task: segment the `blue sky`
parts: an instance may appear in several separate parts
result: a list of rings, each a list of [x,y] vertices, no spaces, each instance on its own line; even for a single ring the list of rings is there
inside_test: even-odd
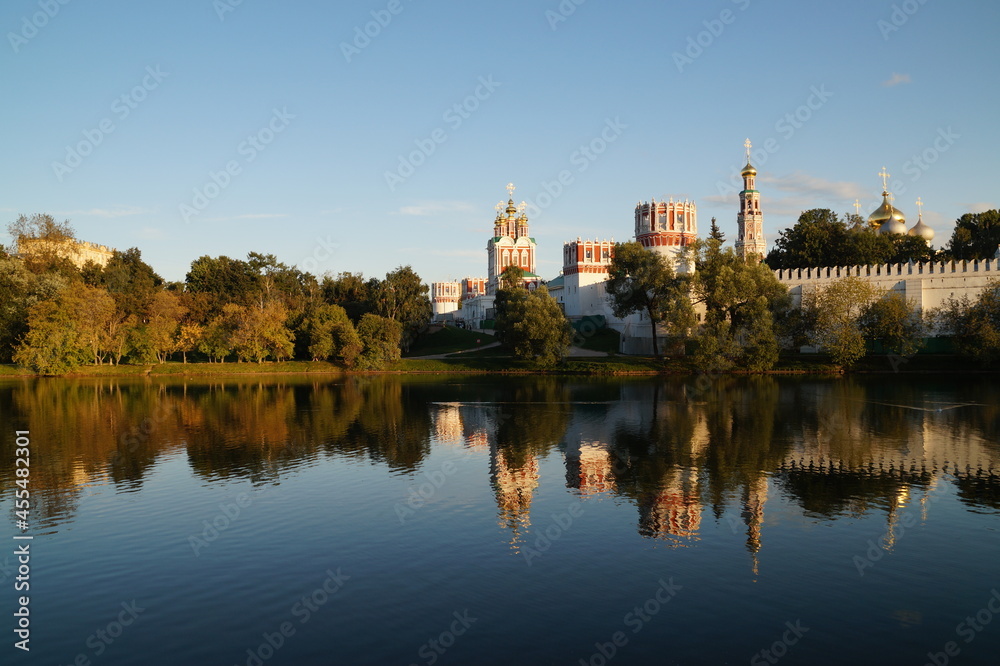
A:
[[[135,246],[166,279],[180,280],[197,256],[265,252],[315,273],[350,271],[379,276],[408,263],[428,282],[486,274],[485,245],[508,181],[517,184],[516,200],[530,200],[541,275],[554,278],[560,270],[562,242],[580,237],[630,239],[636,202],[671,196],[696,200],[702,236],[714,215],[730,239],[735,239],[737,203],[732,178],[742,165],[745,138],[754,141],[768,242],[807,208],[824,207],[848,213],[859,198],[865,215],[878,205],[883,165],[900,191],[894,203],[915,223],[917,196],[941,246],[961,214],[1000,206],[995,155],[1000,144],[998,68],[1000,5],[985,0],[811,3],[780,0],[648,1],[553,0],[462,3],[442,0],[305,1],[203,0],[145,3],[116,0],[9,0],[0,6],[0,59],[4,88],[0,207],[5,224],[23,214],[46,212],[71,221],[79,238],[123,249]]]

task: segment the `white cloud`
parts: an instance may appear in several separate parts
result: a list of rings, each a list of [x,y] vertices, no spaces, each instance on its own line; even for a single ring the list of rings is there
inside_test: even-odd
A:
[[[866,189],[856,183],[844,181],[831,181],[799,172],[795,172],[789,175],[781,177],[769,176],[760,177],[761,182],[783,192],[788,192],[794,195],[806,196],[814,198],[834,199],[851,201],[868,197],[869,193]]]
[[[115,218],[146,214],[150,212],[138,207],[121,207],[123,208],[111,209],[96,208],[85,210],[63,211],[51,213],[56,217],[70,217],[75,216],[90,217]]]
[[[458,212],[469,213],[473,212],[477,209],[469,203],[457,201],[430,201],[402,207],[395,214],[411,216],[416,216],[423,217],[453,212]]]
[[[911,79],[909,74],[900,74],[894,72],[888,80],[882,82],[882,87],[893,87],[897,85],[910,83]]]
[[[260,214],[246,214],[233,216],[205,218],[205,221],[210,222],[222,222],[242,220],[254,220],[277,219],[287,218],[288,214],[272,214],[262,213]]]
[[[973,203],[963,203],[962,205],[966,207],[969,213],[981,213],[998,208],[997,204],[990,202],[975,202]]]

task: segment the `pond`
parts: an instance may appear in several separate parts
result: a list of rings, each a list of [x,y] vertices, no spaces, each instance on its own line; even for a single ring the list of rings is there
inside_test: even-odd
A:
[[[603,379],[539,377],[229,377],[204,380],[36,380],[0,382],[0,540],[0,604],[6,613],[4,664],[478,664],[995,664],[1000,642],[1000,392],[992,377],[884,375],[856,377],[704,377]],[[28,487],[29,513],[18,514],[17,492]],[[16,461],[31,451],[27,478]]]

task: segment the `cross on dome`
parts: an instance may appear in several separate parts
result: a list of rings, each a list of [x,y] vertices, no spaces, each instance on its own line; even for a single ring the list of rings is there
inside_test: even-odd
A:
[[[918,208],[918,217],[923,214],[922,213],[922,208],[923,204],[922,200],[919,196],[916,202],[916,204]]]
[[[745,145],[746,151],[747,162],[749,165],[751,158],[751,152],[752,144],[749,138],[747,138],[744,145]]]
[[[513,183],[509,183],[506,188],[508,192],[511,199],[513,198],[513,195],[516,189],[515,185]]]
[[[883,190],[888,192],[887,183],[888,179],[890,175],[887,171],[885,166],[883,166],[882,171],[878,174],[883,180]]]

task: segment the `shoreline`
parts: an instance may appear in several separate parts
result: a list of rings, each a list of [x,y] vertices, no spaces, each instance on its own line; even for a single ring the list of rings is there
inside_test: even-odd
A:
[[[885,357],[869,357],[854,367],[847,370],[818,358],[790,358],[781,360],[776,368],[761,372],[736,369],[725,371],[703,371],[693,367],[683,359],[671,358],[660,360],[650,357],[629,357],[616,356],[600,359],[588,358],[570,359],[561,367],[549,368],[517,367],[517,363],[505,357],[437,359],[403,359],[382,370],[363,370],[347,369],[329,362],[293,361],[254,363],[187,363],[171,362],[153,365],[86,366],[64,375],[40,375],[14,365],[0,365],[0,379],[56,378],[65,379],[131,377],[182,378],[192,379],[201,377],[290,375],[339,376],[470,375],[600,377],[711,376],[793,376],[817,375],[830,376],[863,375],[984,375],[997,374],[1000,369],[986,369],[971,363],[955,363],[956,357],[948,356],[915,357],[905,363],[912,367],[893,367]]]

